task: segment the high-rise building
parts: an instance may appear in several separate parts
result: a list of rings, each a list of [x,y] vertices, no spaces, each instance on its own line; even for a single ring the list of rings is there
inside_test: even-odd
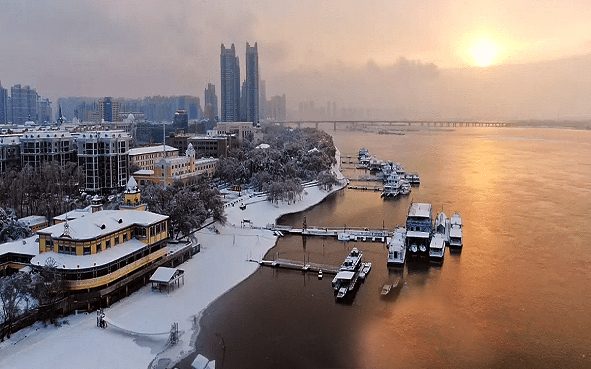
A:
[[[257,42],[252,48],[247,41],[246,46],[246,77],[245,81],[246,85],[246,96],[245,100],[246,108],[246,113],[245,115],[246,121],[251,122],[255,125],[259,123],[259,79],[258,56],[258,51]]]
[[[81,132],[76,138],[78,158],[78,162],[84,173],[85,177],[85,188],[86,192],[107,194],[114,190],[119,190],[125,186],[127,182],[128,160],[128,154],[130,146],[131,138],[125,131],[114,131]]]
[[[215,85],[208,83],[207,87],[204,92],[204,110],[206,113],[206,118],[213,120],[218,116],[217,97],[215,91]],[[208,116],[207,113],[211,113],[211,116]],[[212,108],[208,108],[209,105]]]
[[[37,103],[38,95],[36,91],[29,86],[22,86],[18,84],[11,87],[12,122],[15,124],[23,124],[27,121],[32,120],[37,120]]]
[[[236,54],[234,43],[229,50],[225,48],[224,44],[221,44],[220,66],[221,68],[221,121],[238,121],[240,118],[240,75],[239,60]]]
[[[4,124],[8,123],[8,93],[7,89],[3,88],[0,82],[0,124]]]
[[[286,97],[284,93],[282,96],[278,95],[271,97],[270,101],[268,102],[269,106],[269,118],[275,121],[286,121]]]
[[[259,116],[260,120],[266,119],[267,117],[267,111],[266,104],[267,106],[266,95],[266,83],[264,80],[260,80],[259,85],[260,89],[259,94]]]
[[[99,100],[99,117],[100,115],[99,121],[112,122],[119,122],[120,120],[119,118],[120,102],[115,100],[109,96]]]

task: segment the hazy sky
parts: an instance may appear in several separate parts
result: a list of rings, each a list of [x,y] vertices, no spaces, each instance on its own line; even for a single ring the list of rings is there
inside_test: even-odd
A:
[[[591,116],[590,75],[586,71],[591,53],[591,3],[587,0],[503,0],[481,1],[439,0],[330,0],[264,1],[190,0],[0,0],[0,80],[5,88],[18,83],[31,85],[42,95],[55,99],[60,96],[100,96],[133,97],[191,94],[202,97],[208,80],[217,85],[219,95],[219,65],[220,43],[236,45],[244,77],[245,42],[258,42],[261,77],[267,81],[267,96],[286,92],[289,106],[295,107],[299,101],[314,99],[318,105],[335,100],[341,105],[397,111],[409,115],[458,118],[491,117],[570,117]],[[540,82],[549,90],[546,95],[534,98],[530,93],[539,94]],[[540,99],[556,103],[551,110]]]

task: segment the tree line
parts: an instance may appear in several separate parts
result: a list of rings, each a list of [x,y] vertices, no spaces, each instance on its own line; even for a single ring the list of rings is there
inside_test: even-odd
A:
[[[292,202],[298,199],[303,191],[302,183],[307,181],[318,180],[321,186],[329,189],[338,182],[330,170],[335,161],[335,154],[336,150],[331,136],[324,132],[311,128],[293,129],[277,126],[264,127],[263,142],[265,146],[254,146],[253,141],[247,141],[239,148],[231,150],[227,156],[219,159],[215,175],[216,179],[230,184],[247,185],[258,191],[267,192],[269,201],[276,202],[281,200]]]

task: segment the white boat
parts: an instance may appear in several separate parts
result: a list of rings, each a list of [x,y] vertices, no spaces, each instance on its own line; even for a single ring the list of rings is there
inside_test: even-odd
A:
[[[437,215],[437,216],[435,220],[435,224],[434,231],[436,233],[442,234],[444,239],[444,243],[449,243],[449,235],[451,224],[449,218],[445,215],[446,214],[442,212]]]
[[[319,270],[318,273],[318,279],[322,279],[323,278],[323,274],[322,270]]]
[[[407,195],[409,194],[411,190],[411,187],[410,183],[406,180],[401,180],[400,183],[400,189],[399,191],[400,195]]]
[[[450,223],[451,223],[450,232],[449,242],[449,246],[455,248],[460,248],[463,246],[463,242],[462,221],[460,215],[456,213],[452,215]]]
[[[386,264],[396,266],[403,266],[405,262],[406,256],[406,247],[405,243],[406,235],[406,229],[402,227],[397,227],[394,232],[392,237],[388,241],[388,260]]]
[[[355,247],[354,247],[349,254],[345,259],[340,268],[340,271],[356,271],[360,268],[361,264],[362,256],[362,252],[360,251]]]
[[[382,296],[386,296],[390,291],[392,287],[393,286],[389,284],[385,284],[382,289],[381,294]]]
[[[384,181],[384,189],[381,195],[383,197],[394,197],[398,196],[400,189],[401,184],[399,175],[395,173],[391,173]]]
[[[383,161],[379,159],[375,156],[372,156],[369,160],[368,167],[370,171],[377,171],[381,170],[382,164],[383,166]]]
[[[337,298],[340,299],[344,297],[349,292],[353,291],[356,285],[358,280],[359,274],[358,272],[348,271],[339,271],[332,281],[333,289],[337,294]]]
[[[359,273],[359,279],[364,280],[369,272],[370,272],[372,265],[369,261],[368,263],[363,263],[361,269],[361,270]]]
[[[435,233],[431,240],[429,254],[431,260],[433,261],[442,262],[444,257],[445,249],[445,242],[443,234]]]

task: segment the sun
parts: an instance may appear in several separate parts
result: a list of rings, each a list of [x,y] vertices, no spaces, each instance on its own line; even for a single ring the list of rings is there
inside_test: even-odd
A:
[[[473,44],[473,45],[469,51],[469,53],[472,57],[476,65],[483,67],[490,65],[494,61],[498,54],[498,47],[489,41],[482,41],[482,40]]]

